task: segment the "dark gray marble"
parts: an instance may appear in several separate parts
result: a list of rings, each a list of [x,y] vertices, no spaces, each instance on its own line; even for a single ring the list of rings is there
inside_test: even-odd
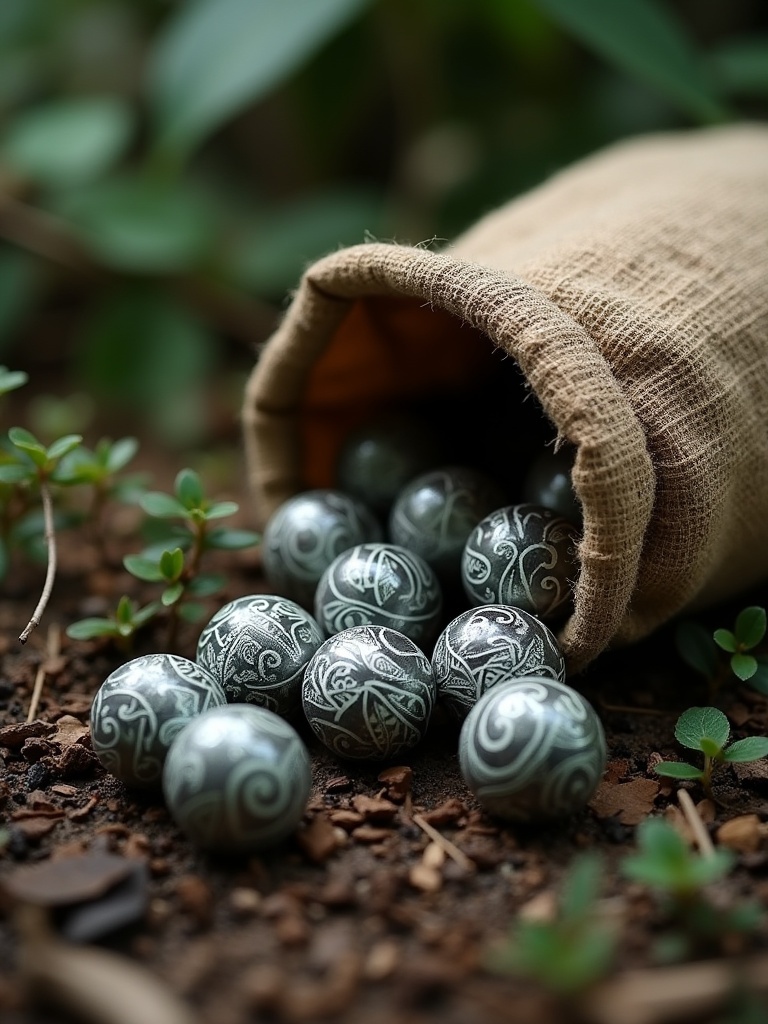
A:
[[[230,703],[246,702],[262,706],[288,719],[301,713],[301,685],[306,665],[324,639],[316,620],[297,603],[282,597],[269,595],[250,595],[235,599],[222,607],[201,632],[197,647],[196,659],[222,686]]]
[[[577,576],[576,548],[579,532],[571,523],[542,506],[523,504],[509,506],[496,510],[477,524],[466,543],[462,558],[462,580],[465,592],[473,605],[497,603],[513,605],[535,614],[544,621],[555,621],[568,613],[572,599],[572,583]]]
[[[549,450],[541,453],[533,462],[524,481],[523,494],[526,503],[545,506],[575,525],[580,526],[582,522],[582,509],[574,491],[571,474],[575,452],[571,449],[565,449],[556,453]]]
[[[462,721],[481,696],[494,686],[526,676],[538,676],[565,681],[565,664],[555,637],[550,630],[533,615],[512,606],[494,604],[468,610],[452,620],[438,638],[432,660],[438,698],[458,721]]]
[[[228,853],[253,853],[276,845],[296,829],[303,815],[311,789],[311,772],[309,756],[299,735],[291,725],[267,709],[244,704],[234,704],[213,710],[197,718],[181,732],[171,747],[163,773],[163,791],[171,816],[192,842],[204,849]]]
[[[339,757],[360,760],[384,761],[398,757],[421,741],[427,727],[435,701],[435,686],[430,662],[414,643],[401,633],[383,626],[365,625],[342,631],[325,642],[311,660],[305,674],[302,695],[304,712],[312,730],[325,746]]]
[[[564,683],[545,678],[532,677],[496,686],[487,692],[469,713],[461,730],[459,746],[460,768],[465,781],[482,805],[493,815],[510,820],[526,820],[564,816],[583,808],[597,788],[606,765],[606,746],[603,728],[593,708],[585,698]]]

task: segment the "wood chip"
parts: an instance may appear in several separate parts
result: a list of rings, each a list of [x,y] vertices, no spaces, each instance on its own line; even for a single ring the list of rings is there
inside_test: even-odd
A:
[[[441,889],[443,882],[441,872],[421,861],[411,867],[409,871],[408,878],[410,885],[424,892],[436,892]]]
[[[349,777],[345,775],[341,775],[333,778],[328,781],[325,786],[325,792],[329,793],[346,792],[352,787],[352,783]]]
[[[446,854],[444,848],[441,844],[436,843],[432,841],[426,847],[422,855],[422,862],[428,867],[432,869],[441,869],[445,862]]]
[[[83,806],[69,811],[67,815],[70,820],[76,823],[81,823],[87,819],[98,804],[98,797],[92,796]]]
[[[364,819],[362,815],[357,812],[350,809],[338,809],[329,813],[329,819],[333,824],[349,831],[363,824]]]
[[[762,824],[756,813],[737,817],[725,823],[717,830],[716,837],[718,844],[741,854],[754,853],[759,849],[768,832],[768,826]]]
[[[71,715],[63,715],[56,723],[56,731],[52,739],[63,746],[68,746],[79,741],[89,735],[89,727],[78,720],[79,719]]]
[[[373,982],[381,981],[389,977],[395,972],[400,958],[398,946],[393,940],[385,939],[376,943],[369,952],[364,964],[363,973],[366,979]]]
[[[98,898],[131,874],[135,866],[125,858],[111,854],[94,852],[82,855],[47,861],[34,865],[20,867],[3,879],[3,887],[13,898],[44,907],[56,907]]]
[[[422,820],[435,827],[439,827],[458,823],[467,813],[467,807],[463,802],[457,798],[451,798],[434,809],[423,811],[420,816]]]
[[[33,737],[47,737],[56,732],[56,725],[38,719],[28,723],[18,723],[0,727],[0,747],[6,747],[12,751],[20,750],[27,739]]]
[[[389,829],[367,825],[362,825],[354,830],[351,834],[353,839],[357,842],[364,843],[376,843],[381,842],[391,837],[392,833]]]
[[[325,814],[316,814],[308,825],[297,833],[296,837],[298,844],[306,856],[312,861],[319,864],[324,862],[336,852],[339,847],[336,828],[329,817]]]
[[[34,816],[21,821],[14,825],[22,834],[27,841],[34,844],[38,842],[52,831],[61,819],[42,816]]]
[[[413,820],[433,841],[442,847],[447,855],[466,871],[470,872],[475,870],[475,864],[462,850],[436,830],[425,818],[422,814],[413,814]]]
[[[413,769],[408,766],[394,766],[384,770],[378,775],[378,779],[385,787],[389,798],[395,802],[402,803],[411,791],[413,782]]]
[[[362,816],[365,821],[379,824],[391,821],[398,811],[397,805],[387,799],[362,795],[354,796],[351,802],[355,810]]]
[[[635,825],[643,821],[651,811],[660,789],[660,783],[654,779],[638,778],[625,783],[613,784],[602,781],[588,805],[599,818],[612,818],[617,815],[620,824]]]

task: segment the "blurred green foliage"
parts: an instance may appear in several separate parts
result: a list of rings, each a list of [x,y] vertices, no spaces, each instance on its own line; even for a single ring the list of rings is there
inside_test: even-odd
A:
[[[0,7],[0,333],[0,356],[22,369],[34,372],[37,363],[73,368],[69,383],[116,407],[138,410],[146,429],[183,444],[204,438],[212,415],[207,393],[223,352],[236,351],[243,366],[267,335],[304,266],[324,252],[373,237],[415,241],[450,237],[482,213],[598,145],[637,132],[767,115],[768,107],[768,40],[764,4],[742,0],[726,5],[700,5],[688,0],[271,0],[4,0]]]

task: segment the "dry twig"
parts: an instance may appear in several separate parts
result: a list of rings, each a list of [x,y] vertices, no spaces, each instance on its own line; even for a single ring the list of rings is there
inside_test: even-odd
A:
[[[47,636],[45,657],[38,667],[27,717],[27,723],[31,723],[35,719],[47,671],[47,664],[58,656],[60,647],[60,631],[58,625],[54,623],[49,627]]]
[[[451,857],[460,867],[469,872],[474,871],[475,867],[474,862],[461,850],[456,845],[446,838],[436,829],[432,826],[419,814],[414,814],[412,819],[416,825],[424,831],[430,839],[442,848],[445,852],[447,856]]]

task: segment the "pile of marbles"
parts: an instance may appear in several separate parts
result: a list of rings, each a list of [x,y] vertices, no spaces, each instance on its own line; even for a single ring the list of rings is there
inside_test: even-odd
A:
[[[605,767],[606,749],[601,723],[589,703],[565,682],[565,663],[550,626],[568,613],[580,518],[566,456],[546,455],[536,461],[523,488],[524,503],[510,505],[496,483],[473,467],[449,465],[433,468],[438,444],[401,421],[350,437],[338,463],[340,489],[303,492],[283,504],[268,522],[263,541],[263,569],[276,594],[242,596],[222,607],[200,633],[195,662],[167,653],[136,658],[111,674],[96,695],[91,715],[92,746],[105,767],[129,786],[161,786],[169,809],[181,829],[202,849],[250,853],[276,844],[296,829],[310,793],[310,758],[298,730],[304,725],[337,757],[360,761],[392,761],[421,742],[437,702],[460,727],[459,762],[466,783],[490,813],[512,821],[561,816],[583,807],[594,791]],[[445,624],[444,608],[460,601],[468,607]]]

